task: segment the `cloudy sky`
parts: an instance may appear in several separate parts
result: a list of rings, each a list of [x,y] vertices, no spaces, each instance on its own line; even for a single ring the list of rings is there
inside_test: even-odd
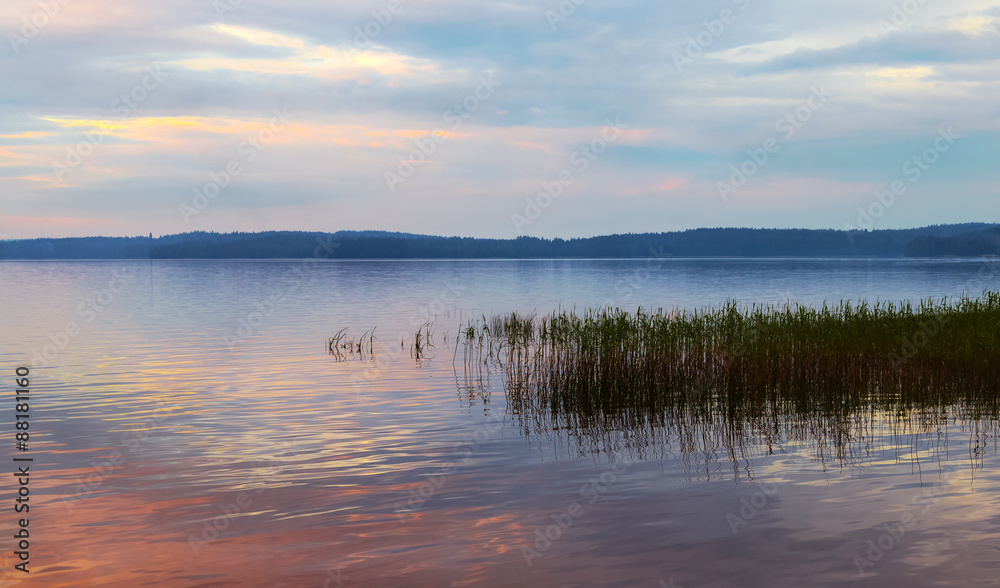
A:
[[[997,221],[1000,190],[1000,8],[995,0],[737,0],[697,1],[514,0],[489,2],[442,0],[181,0],[118,2],[103,0],[3,0],[0,17],[0,237],[165,234],[196,230],[375,229],[464,236],[574,236],[726,226],[836,228],[851,226],[891,228],[950,222]]]

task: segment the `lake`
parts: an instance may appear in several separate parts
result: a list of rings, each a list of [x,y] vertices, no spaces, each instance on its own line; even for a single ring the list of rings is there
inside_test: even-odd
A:
[[[692,309],[726,302],[820,304],[842,300],[920,300],[1000,288],[993,260],[675,259],[652,256],[640,260],[274,261],[158,261],[0,262],[0,369],[5,375],[4,421],[13,438],[15,368],[31,368],[30,451],[11,455],[31,457],[31,576],[13,571],[13,549],[6,549],[2,586],[527,586],[983,586],[1000,584],[1000,485],[994,419],[920,410],[903,415],[874,412],[845,419],[787,417],[767,435],[730,415],[670,426],[600,431],[601,439],[513,411],[505,398],[503,374],[485,364],[467,368],[456,339],[460,325],[499,313],[597,307]],[[375,327],[370,353],[330,355],[327,340],[343,328],[355,341]],[[430,346],[415,359],[414,335],[430,322]],[[8,510],[3,529],[15,530],[16,515]]]

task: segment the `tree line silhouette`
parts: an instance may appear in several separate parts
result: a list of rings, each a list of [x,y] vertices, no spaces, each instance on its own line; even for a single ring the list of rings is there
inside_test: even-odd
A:
[[[622,234],[570,239],[525,237],[498,239],[432,236],[380,231],[343,231],[335,233],[286,231],[220,233],[195,232],[155,237],[94,237],[0,241],[0,259],[246,259],[327,257],[337,259],[527,258],[640,258],[652,256],[713,257],[921,257],[994,255],[1000,253],[1000,224],[968,223],[917,228],[858,231],[794,229],[713,228],[660,233]],[[317,251],[317,242],[328,244]]]

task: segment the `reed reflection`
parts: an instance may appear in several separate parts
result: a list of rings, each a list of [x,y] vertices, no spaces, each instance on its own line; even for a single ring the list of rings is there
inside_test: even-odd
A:
[[[754,461],[785,453],[806,454],[824,464],[851,467],[885,456],[888,449],[896,461],[941,459],[955,434],[968,444],[970,465],[976,469],[990,444],[996,449],[996,426],[1000,405],[1000,364],[994,360],[1000,338],[1000,295],[987,291],[982,298],[908,304],[841,304],[834,308],[740,306],[736,304],[690,313],[629,313],[616,309],[536,316],[511,314],[466,324],[457,342],[463,344],[461,393],[470,399],[477,388],[485,399],[491,393],[483,374],[501,374],[509,416],[527,437],[547,440],[569,455],[630,452],[643,459],[672,455],[692,470],[728,463],[736,477],[753,475]],[[896,351],[922,332],[916,351]]]

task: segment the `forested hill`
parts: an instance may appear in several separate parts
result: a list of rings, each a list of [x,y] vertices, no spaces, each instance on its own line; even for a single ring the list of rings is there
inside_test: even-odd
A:
[[[327,257],[348,259],[433,258],[589,258],[668,256],[804,257],[837,257],[974,256],[1000,253],[1000,224],[968,223],[898,230],[854,231],[791,229],[716,228],[664,233],[624,234],[564,240],[521,237],[514,239],[485,239],[431,236],[377,231],[224,233],[197,232],[157,237],[97,237],[0,241],[0,259],[240,259]]]
[[[994,227],[988,229],[951,236],[919,236],[909,243],[907,250],[908,256],[923,257],[952,256],[967,257],[989,255],[1000,255],[1000,227]]]

